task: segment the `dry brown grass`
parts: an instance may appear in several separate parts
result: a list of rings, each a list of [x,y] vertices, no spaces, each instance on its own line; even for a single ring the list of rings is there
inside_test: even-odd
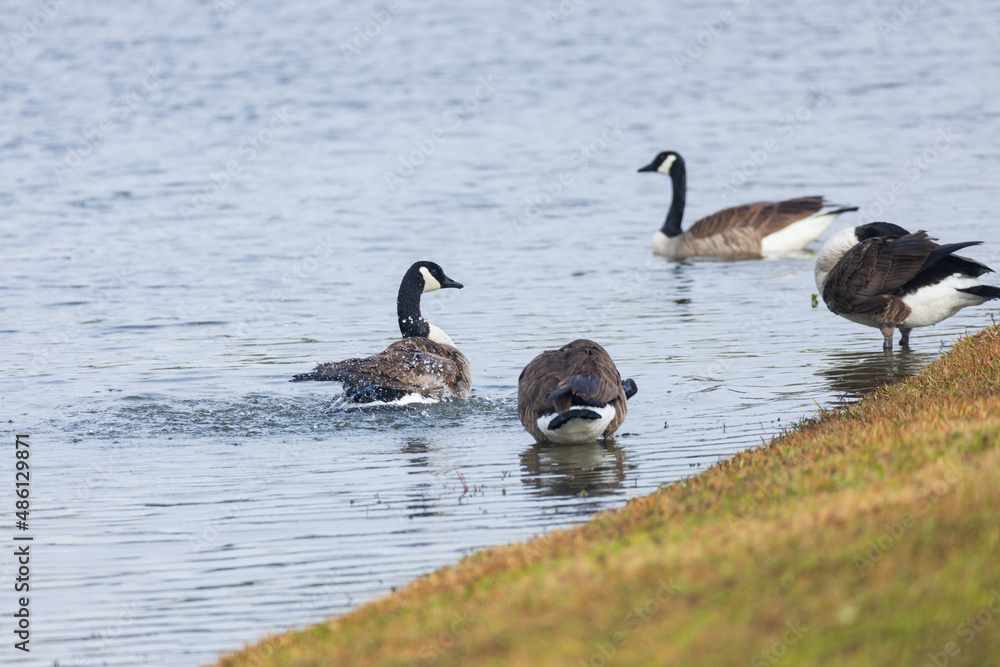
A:
[[[418,580],[399,592],[308,630],[271,637],[223,658],[219,665],[525,665],[808,664],[893,665],[897,664],[980,665],[1000,657],[1000,521],[1000,332],[994,328],[963,340],[921,376],[877,392],[844,409],[824,412],[765,447],[741,453],[701,474],[598,517],[584,525],[519,544],[485,550]]]

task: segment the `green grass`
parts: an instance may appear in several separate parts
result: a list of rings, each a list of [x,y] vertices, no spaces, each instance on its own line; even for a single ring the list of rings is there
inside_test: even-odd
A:
[[[222,658],[219,667],[335,665],[730,665],[993,665],[1000,655],[1000,334],[995,327],[963,340],[920,376],[876,392],[844,409],[825,411],[764,447],[739,454],[708,470],[577,527],[520,544],[484,550],[347,615],[298,632],[277,635]]]

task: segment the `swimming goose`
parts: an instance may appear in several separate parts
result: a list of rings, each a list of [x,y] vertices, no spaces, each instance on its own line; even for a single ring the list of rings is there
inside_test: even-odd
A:
[[[912,234],[898,225],[884,222],[876,222],[842,230],[831,236],[820,251],[815,268],[816,285],[830,311],[852,321],[880,329],[884,337],[884,350],[892,350],[894,329],[899,328],[901,335],[900,345],[908,346],[910,333],[913,328],[933,325],[955,314],[964,307],[982,304],[991,299],[1000,299],[1000,288],[983,284],[978,277],[993,270],[981,263],[952,254],[962,249],[983,243],[978,241],[939,245],[922,230]]]
[[[420,310],[421,294],[443,288],[463,288],[461,284],[447,277],[439,265],[427,260],[413,264],[405,273],[398,291],[397,308],[399,327],[403,338],[393,343],[384,351],[369,357],[319,364],[313,372],[296,375],[291,381],[338,381],[343,383],[346,397],[352,402],[393,401],[413,394],[429,398],[468,398],[471,384],[471,369],[468,361],[445,332],[423,319]]]
[[[671,176],[673,193],[671,205],[663,226],[653,236],[653,249],[656,254],[674,258],[701,256],[731,257],[740,256],[760,256],[766,253],[776,253],[800,250],[820,237],[837,217],[843,213],[857,210],[857,207],[844,207],[826,203],[822,196],[811,196],[775,202],[757,202],[724,209],[697,221],[687,231],[682,231],[681,224],[686,199],[686,170],[683,158],[675,151],[666,151],[658,154],[651,163],[637,171],[642,172],[655,172]]]
[[[626,399],[637,393],[636,383],[630,379],[623,381],[614,363],[604,348],[592,340],[578,339],[556,350],[547,350],[536,357],[522,370],[518,385],[518,416],[525,428],[539,443],[576,444],[595,441],[602,434],[606,440],[613,440],[615,431],[625,419],[627,412]]]

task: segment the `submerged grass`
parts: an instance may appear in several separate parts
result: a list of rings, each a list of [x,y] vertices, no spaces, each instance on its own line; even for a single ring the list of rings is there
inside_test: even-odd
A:
[[[920,376],[882,389],[844,408],[823,412],[762,448],[741,453],[700,474],[597,517],[586,524],[516,545],[487,549],[413,582],[407,588],[344,616],[304,630],[270,637],[222,658],[218,666],[397,665],[752,665],[994,665],[1000,652],[1000,332],[992,328],[962,340]]]

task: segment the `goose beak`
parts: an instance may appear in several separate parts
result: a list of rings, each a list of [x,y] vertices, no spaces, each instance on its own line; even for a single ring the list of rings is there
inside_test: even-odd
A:
[[[658,166],[655,161],[637,170],[637,172],[653,172],[657,171]]]
[[[441,288],[456,288],[460,289],[464,287],[464,285],[445,276],[443,281],[441,283]]]

